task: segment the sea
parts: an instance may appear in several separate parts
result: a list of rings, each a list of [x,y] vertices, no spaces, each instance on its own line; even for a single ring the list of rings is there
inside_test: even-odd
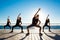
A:
[[[60,29],[60,23],[51,23],[50,28],[53,29]],[[31,24],[29,23],[23,23],[22,25],[23,29],[27,29],[27,26]],[[4,25],[6,25],[6,23],[0,23],[0,29],[4,29]],[[14,23],[12,23],[11,26],[11,28],[16,24]],[[5,30],[6,29],[10,29],[9,26],[6,26]],[[17,26],[18,27],[13,28],[16,29],[21,29],[21,28]],[[42,26],[41,25],[42,29],[44,24],[43,23],[41,24]],[[45,28],[46,29],[48,29],[47,25]],[[34,29],[34,27],[31,27],[31,29]]]

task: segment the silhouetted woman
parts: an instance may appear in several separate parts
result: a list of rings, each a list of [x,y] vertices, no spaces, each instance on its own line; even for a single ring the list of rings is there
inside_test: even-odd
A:
[[[27,31],[28,33],[25,35],[29,35],[29,29],[31,27],[35,26],[39,28],[39,34],[41,34],[41,27],[39,26],[41,22],[39,19],[39,15],[37,14],[40,10],[40,7],[34,16],[32,20],[32,25],[31,23],[28,27],[27,25]],[[39,25],[38,23],[39,21]]]
[[[10,27],[11,30],[11,27],[10,25],[11,23],[8,15],[7,22],[8,23],[4,26],[4,30],[6,26],[7,28],[7,26]]]
[[[15,24],[12,28],[12,31],[9,33],[12,33],[14,28],[18,26],[21,28],[21,33],[23,33],[23,27],[20,25],[22,24],[21,17],[18,17],[22,14],[19,14],[17,18],[16,25]]]
[[[44,27],[46,27],[46,25],[49,29],[49,33],[50,31],[50,19],[48,17],[49,17],[49,13],[47,17],[45,23],[43,27],[43,33],[44,31]]]

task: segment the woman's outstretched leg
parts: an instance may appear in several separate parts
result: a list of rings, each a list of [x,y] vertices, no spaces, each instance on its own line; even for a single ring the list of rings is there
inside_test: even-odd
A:
[[[39,27],[39,35],[42,36],[41,30],[41,26],[37,25],[35,26],[38,27]]]
[[[44,33],[45,24],[43,27],[43,31]]]
[[[29,28],[33,26],[32,24],[28,26],[27,27],[27,32],[26,36],[30,35],[29,34]]]
[[[13,26],[11,32],[9,33],[12,33],[14,28],[17,27],[15,26],[17,25]]]
[[[25,33],[23,31],[23,26],[18,26],[21,27],[21,33]]]
[[[49,32],[51,32],[50,27],[51,26],[47,25],[49,29]]]
[[[8,25],[5,25],[4,28],[5,30],[5,27]]]
[[[10,30],[11,28],[11,26],[9,25]]]

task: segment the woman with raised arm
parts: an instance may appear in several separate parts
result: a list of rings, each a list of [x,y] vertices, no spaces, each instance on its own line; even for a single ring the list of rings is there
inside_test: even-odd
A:
[[[10,27],[11,30],[11,27],[10,25],[11,23],[8,15],[7,22],[8,23],[4,26],[4,30],[6,26],[7,28],[7,26]]]
[[[14,28],[18,26],[21,28],[21,33],[23,33],[23,27],[21,25],[22,23],[20,15],[22,14],[19,14],[17,18],[16,25],[15,24],[12,28],[12,31],[9,33],[12,33]]]
[[[29,35],[29,34],[29,28],[35,26],[39,28],[39,34],[42,35],[41,32],[41,26],[39,26],[41,22],[39,19],[39,15],[37,14],[40,10],[40,7],[32,19],[32,25],[31,23],[28,27],[27,25],[27,31],[28,33],[25,35]],[[38,23],[39,21],[39,25]]]
[[[49,32],[51,32],[50,29],[50,19],[47,17],[49,17],[49,13],[48,16],[47,15],[45,23],[43,27],[43,31],[44,33],[44,28],[47,26],[49,28]]]

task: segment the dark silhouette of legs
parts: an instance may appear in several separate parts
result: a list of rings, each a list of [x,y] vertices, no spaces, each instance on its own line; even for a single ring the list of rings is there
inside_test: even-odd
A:
[[[19,40],[24,40],[29,34],[29,28],[35,26],[39,28],[39,33],[40,39],[42,39],[41,36],[42,36],[41,31],[41,27],[38,25],[34,25],[32,24],[28,26],[27,29],[28,33],[25,35],[26,36]]]
[[[19,26],[21,29],[21,33],[23,33],[23,28],[20,24]]]
[[[27,27],[27,31],[28,33],[25,35],[28,36],[29,35],[29,28],[35,25],[32,24],[28,26]]]
[[[4,28],[5,30],[5,27],[8,25],[5,25]]]
[[[49,25],[44,25],[43,28],[43,33],[44,31],[45,26],[47,26],[49,28],[49,32],[51,32],[50,27]]]
[[[31,26],[30,24],[27,28],[28,34],[29,32],[29,28],[33,26],[35,26],[31,24]]]
[[[43,27],[43,31],[44,33],[45,24]]]
[[[39,33],[41,33],[41,26],[37,25],[35,26],[39,28]]]
[[[12,31],[9,33],[12,33],[14,28],[18,25],[15,25],[12,27]]]
[[[27,29],[28,33],[25,35],[29,35],[29,29],[30,27],[35,26],[39,28],[39,35],[42,36],[41,31],[41,27],[38,25],[34,25],[32,24],[28,26]]]
[[[42,36],[41,30],[41,26],[37,25],[35,26],[39,28],[39,36]]]
[[[51,32],[50,27],[49,25],[46,26],[49,28],[49,32]]]
[[[11,28],[11,26],[9,25],[10,30]]]
[[[14,28],[17,26],[19,26],[21,29],[21,33],[23,33],[23,27],[20,25],[16,25],[12,27],[12,31],[9,33],[12,33]]]
[[[6,26],[10,26],[9,27],[11,30],[11,26],[9,25],[5,25],[4,28],[4,30]]]

